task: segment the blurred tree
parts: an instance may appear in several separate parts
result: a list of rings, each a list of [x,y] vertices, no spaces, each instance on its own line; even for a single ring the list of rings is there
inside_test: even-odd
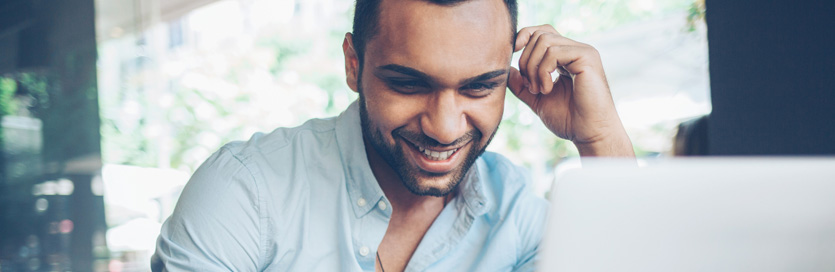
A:
[[[255,30],[227,37],[228,41],[217,45],[195,44],[188,37],[201,37],[204,33],[183,31],[183,44],[174,50],[158,53],[157,57],[134,71],[128,70],[118,95],[102,95],[102,106],[105,161],[112,163],[177,168],[193,170],[212,152],[228,141],[246,139],[255,131],[269,131],[279,126],[296,126],[310,118],[331,116],[339,113],[357,96],[345,86],[341,45],[344,33],[351,30],[352,1],[327,1],[298,2],[289,17],[264,25],[248,25]],[[530,0],[520,2],[519,26],[552,24],[563,34],[572,38],[606,31],[635,22],[676,14],[686,14],[688,22],[702,20],[704,13],[703,0],[565,0]],[[503,122],[491,149],[503,153],[528,167],[550,169],[564,157],[578,155],[573,145],[550,134],[522,103],[508,93]],[[157,81],[169,82],[162,98],[145,96],[142,91],[149,80],[142,77],[150,77]],[[167,62],[179,63],[183,70],[175,74],[152,76],[151,70],[165,66]],[[150,49],[156,41],[153,35],[144,35]],[[636,145],[639,154],[649,153]],[[551,149],[542,149],[543,140]],[[229,49],[208,51],[212,47]],[[131,109],[130,114],[125,114],[125,109]],[[159,32],[168,28],[155,28]]]

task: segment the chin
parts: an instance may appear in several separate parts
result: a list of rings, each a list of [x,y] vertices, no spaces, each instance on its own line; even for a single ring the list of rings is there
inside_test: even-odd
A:
[[[402,178],[403,183],[411,193],[422,196],[431,196],[442,197],[454,192],[461,180],[460,178],[456,180],[452,173],[450,173],[445,175],[436,177],[428,177],[430,176],[420,177]]]

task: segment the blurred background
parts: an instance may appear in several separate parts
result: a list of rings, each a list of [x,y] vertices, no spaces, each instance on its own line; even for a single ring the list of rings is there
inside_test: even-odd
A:
[[[341,44],[345,33],[351,30],[353,0],[4,0],[0,6],[0,142],[0,271],[147,271],[162,222],[169,216],[186,181],[203,160],[228,141],[247,140],[253,133],[300,125],[306,120],[337,115],[358,97],[345,84]],[[684,155],[759,153],[707,147],[740,146],[732,142],[708,141],[708,114],[712,112],[711,85],[718,86],[709,80],[708,43],[704,0],[519,0],[519,27],[552,23],[564,36],[593,45],[600,51],[615,103],[638,155],[644,158]],[[578,155],[573,145],[552,135],[526,106],[509,95],[500,129],[488,150],[498,152],[530,170],[537,194],[547,197],[556,164]],[[746,126],[736,123],[710,130],[730,133],[749,143]],[[733,25],[729,18],[752,8],[744,5],[723,4],[728,9],[719,25]],[[759,8],[773,12],[782,6],[772,3]],[[724,37],[746,37],[747,33],[726,33]],[[745,52],[728,47],[725,55]],[[830,93],[818,102],[834,102]],[[831,4],[818,12],[829,12]],[[788,146],[789,151],[805,152]]]

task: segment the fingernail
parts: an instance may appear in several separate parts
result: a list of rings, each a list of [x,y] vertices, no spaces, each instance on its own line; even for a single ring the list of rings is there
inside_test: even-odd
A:
[[[532,93],[532,91],[530,87],[530,83],[526,81],[525,80],[523,87],[523,89],[528,91]]]

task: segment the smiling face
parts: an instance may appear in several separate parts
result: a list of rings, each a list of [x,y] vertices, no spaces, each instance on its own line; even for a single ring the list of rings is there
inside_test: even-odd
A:
[[[453,191],[479,155],[483,152],[497,129],[502,116],[507,76],[512,50],[510,40],[511,34],[509,10],[501,0],[481,0],[467,1],[451,6],[444,6],[422,1],[401,1],[383,0],[380,6],[379,33],[367,42],[361,75],[351,75],[352,69],[348,67],[348,81],[350,86],[360,93],[360,109],[365,142],[372,147],[369,152],[377,152],[388,165],[371,167],[391,167],[411,192],[418,195],[443,196]],[[352,61],[346,48],[346,65],[357,65],[355,56]]]

